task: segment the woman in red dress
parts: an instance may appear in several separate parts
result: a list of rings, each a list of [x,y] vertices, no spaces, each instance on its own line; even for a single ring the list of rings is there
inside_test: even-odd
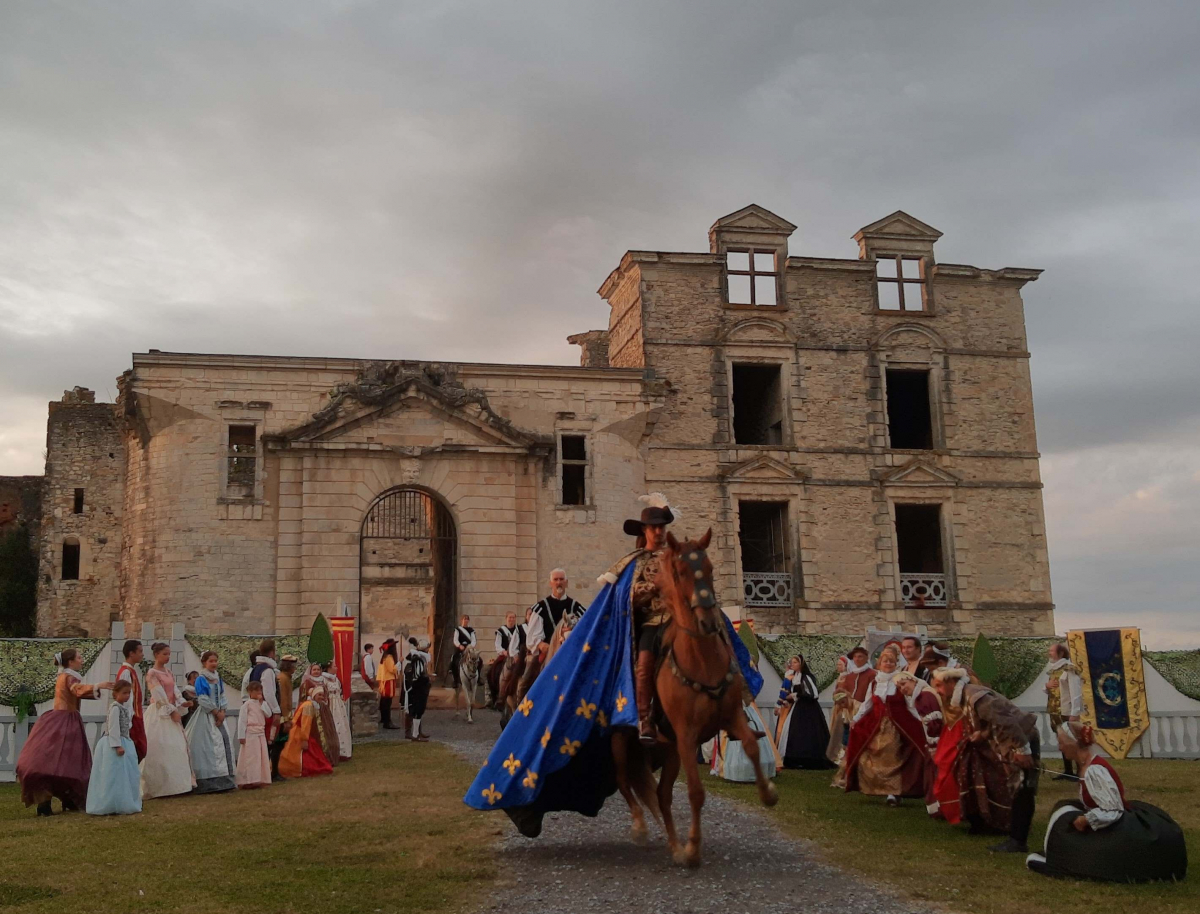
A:
[[[81,700],[98,698],[100,690],[111,690],[112,682],[93,685],[82,683],[82,655],[75,649],[69,648],[56,655],[55,660],[61,670],[56,680],[53,709],[39,716],[17,759],[16,774],[21,787],[22,799],[26,806],[36,805],[38,816],[52,816],[51,800],[58,797],[65,812],[85,807],[92,764],[92,753],[85,732],[80,712]]]

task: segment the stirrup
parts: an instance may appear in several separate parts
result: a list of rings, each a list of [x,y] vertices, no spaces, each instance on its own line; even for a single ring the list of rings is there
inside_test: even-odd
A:
[[[639,742],[648,746],[652,746],[658,744],[658,736],[657,729],[652,720],[647,719],[638,721],[638,734]]]

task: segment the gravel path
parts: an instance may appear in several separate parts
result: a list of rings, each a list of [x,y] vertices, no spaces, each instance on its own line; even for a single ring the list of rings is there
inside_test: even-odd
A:
[[[499,848],[503,869],[495,896],[484,902],[481,911],[538,914],[614,914],[636,909],[641,914],[796,914],[861,914],[885,911],[897,914],[911,909],[893,893],[819,861],[812,845],[784,835],[759,809],[709,794],[704,809],[704,859],[701,867],[691,871],[671,864],[661,832],[652,824],[650,846],[638,848],[629,841],[629,813],[619,793],[608,801],[599,817],[593,820],[571,813],[548,814],[539,839],[523,839],[503,813],[491,813],[502,836]],[[433,739],[446,744],[472,764],[481,765],[499,732],[497,714],[478,710],[473,726],[453,719],[451,712],[430,712],[423,723]],[[677,823],[681,823],[687,808],[686,795],[677,787],[675,806]]]

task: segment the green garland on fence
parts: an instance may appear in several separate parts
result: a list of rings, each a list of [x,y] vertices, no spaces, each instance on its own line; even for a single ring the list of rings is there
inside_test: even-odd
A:
[[[72,639],[0,639],[0,705],[27,709],[33,704],[53,699],[55,684],[59,671],[54,662],[54,654],[67,648],[74,648],[80,651],[83,659],[82,673],[86,673],[102,654],[109,643],[109,639],[76,638]]]
[[[759,649],[782,678],[787,661],[798,653],[804,657],[820,689],[825,689],[837,676],[837,658],[863,641],[862,635],[782,635],[775,639],[758,638]]]
[[[185,639],[198,656],[209,649],[218,653],[218,674],[229,687],[240,689],[243,677],[250,664],[250,652],[256,648],[264,637],[273,637],[276,644],[276,659],[288,654],[298,657],[296,680],[298,684],[299,676],[309,663],[307,655],[309,639],[308,635],[255,636],[251,635],[214,635],[186,634]]]
[[[1195,700],[1200,700],[1200,650],[1171,650],[1169,651],[1143,651],[1143,659],[1151,664],[1158,673],[1180,692]]]

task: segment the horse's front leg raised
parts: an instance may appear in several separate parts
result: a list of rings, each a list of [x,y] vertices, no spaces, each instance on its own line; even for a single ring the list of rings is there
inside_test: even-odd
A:
[[[735,712],[733,724],[729,728],[730,734],[741,742],[744,751],[754,767],[756,785],[761,802],[768,807],[774,806],[778,799],[778,793],[774,784],[765,775],[760,764],[760,748],[744,711],[740,708]]]
[[[698,867],[701,861],[701,814],[706,794],[701,778],[697,761],[697,742],[694,732],[679,735],[676,745],[688,782],[688,797],[691,810],[691,824],[686,847],[680,861],[680,855],[676,853],[676,860],[690,867]]]

